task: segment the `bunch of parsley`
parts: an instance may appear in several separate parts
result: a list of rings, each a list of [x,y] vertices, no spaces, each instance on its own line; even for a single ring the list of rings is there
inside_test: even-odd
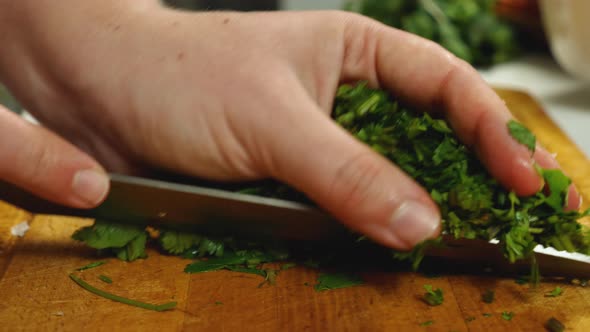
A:
[[[475,0],[471,1],[455,0],[419,0],[415,1],[399,0],[351,0],[345,5],[345,9],[358,12],[389,25],[418,35],[436,42],[460,58],[476,66],[486,66],[510,60],[520,53],[517,29],[495,15],[494,8],[495,0]]]
[[[570,252],[588,253],[590,249],[588,237],[577,220],[590,212],[564,211],[570,181],[560,170],[537,169],[545,180],[546,188],[530,197],[518,197],[504,188],[490,175],[471,150],[459,141],[446,121],[426,113],[419,113],[401,105],[387,92],[370,88],[362,83],[355,85],[343,85],[338,90],[333,111],[333,119],[358,139],[392,161],[428,190],[432,198],[440,208],[444,233],[458,238],[498,240],[506,258],[511,262],[532,257],[533,248],[539,244]],[[211,260],[193,265],[188,272],[201,272],[216,269],[236,269],[251,268],[261,263],[283,260],[290,256],[288,252],[254,243],[241,242],[234,238],[213,238],[202,235],[162,229],[156,237],[161,248],[167,253],[189,257],[218,257]],[[93,248],[111,250],[121,259],[130,260],[145,257],[145,245],[149,238],[146,227],[115,224],[98,220],[94,225],[79,230],[72,236]],[[240,192],[306,202],[311,202],[304,195],[281,183],[267,182],[262,186],[245,188]],[[526,128],[515,122],[510,122],[506,128],[516,140],[534,150],[535,138]],[[418,265],[427,246],[419,246],[410,253],[393,252],[394,259],[411,259]],[[357,248],[360,244],[369,243],[380,250],[385,250],[362,237],[358,239],[351,238],[350,248]],[[338,256],[340,248],[331,255]]]

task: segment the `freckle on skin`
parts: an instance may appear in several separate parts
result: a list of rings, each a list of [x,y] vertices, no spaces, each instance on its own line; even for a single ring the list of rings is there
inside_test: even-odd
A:
[[[179,52],[177,55],[177,60],[179,61],[183,59],[185,55],[184,52]]]
[[[223,24],[228,24],[230,20],[229,18],[225,18],[223,21]]]
[[[179,22],[178,21],[174,21],[172,24],[172,26],[175,26],[173,27],[178,26]]]
[[[118,31],[119,30],[121,26],[120,25],[116,25],[114,28],[114,31]]]

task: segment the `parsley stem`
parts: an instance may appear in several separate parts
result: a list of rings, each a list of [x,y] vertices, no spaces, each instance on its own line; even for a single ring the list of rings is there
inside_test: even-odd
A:
[[[91,269],[102,265],[106,263],[105,261],[99,261],[91,263],[90,263],[84,266],[77,268],[76,271],[81,271]]]
[[[152,304],[130,299],[113,294],[99,289],[94,287],[83,280],[74,274],[70,274],[69,277],[81,287],[88,291],[104,298],[141,308],[160,312],[173,309],[177,304],[177,302],[170,302],[158,305]]]

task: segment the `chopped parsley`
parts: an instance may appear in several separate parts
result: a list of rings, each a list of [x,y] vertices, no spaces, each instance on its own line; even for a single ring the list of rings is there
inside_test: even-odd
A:
[[[508,129],[512,137],[520,143],[526,146],[531,152],[535,153],[536,142],[536,138],[530,130],[520,123],[514,120],[510,120],[508,124]]]
[[[86,290],[97,295],[110,300],[149,310],[158,311],[165,311],[170,310],[176,307],[177,302],[170,302],[158,305],[152,304],[130,299],[113,294],[97,288],[89,284],[74,274],[70,274],[69,277],[80,286]]]
[[[113,282],[111,278],[107,276],[103,275],[99,275],[98,278],[99,279],[104,282],[108,284],[111,284]]]
[[[81,267],[77,268],[76,271],[82,271],[94,268],[105,264],[107,262],[103,261],[96,261],[98,262],[93,262]]]
[[[430,326],[434,324],[435,323],[434,320],[427,320],[429,321],[425,321],[419,324],[419,326],[425,327],[426,326]]]
[[[545,294],[545,297],[557,297],[563,294],[563,289],[560,287],[555,287],[553,290]]]
[[[514,313],[512,312],[505,311],[501,313],[502,320],[503,319],[507,321],[511,321],[514,315]]]
[[[96,249],[107,249],[112,251],[120,260],[131,261],[141,258],[147,257],[145,250],[147,239],[147,234],[145,227],[127,224],[113,223],[101,220],[97,220],[92,226],[82,228],[75,232],[72,237],[76,240],[82,241],[87,245]]]
[[[314,288],[317,291],[323,291],[350,287],[364,284],[364,282],[360,276],[354,274],[338,272],[339,273],[321,273],[318,278],[318,281]]]
[[[432,285],[424,285],[424,289],[426,290],[426,293],[424,293],[423,298],[424,302],[432,306],[437,306],[442,304],[444,300],[443,291],[439,288],[435,289],[434,290]]]

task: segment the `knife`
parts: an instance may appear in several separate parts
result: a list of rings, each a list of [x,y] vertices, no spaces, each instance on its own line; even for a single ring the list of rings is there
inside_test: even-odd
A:
[[[290,240],[318,240],[350,232],[328,214],[311,206],[290,201],[256,196],[218,189],[126,175],[110,173],[111,184],[109,194],[101,205],[93,209],[79,209],[62,206],[37,197],[10,184],[0,181],[0,199],[33,213],[40,214],[63,215],[99,219],[115,222],[169,227],[180,229],[222,234],[227,232],[250,235],[256,237],[272,237]]]
[[[285,200],[250,195],[208,187],[110,173],[111,188],[107,197],[101,205],[93,209],[78,209],[65,207],[39,198],[10,184],[0,181],[0,199],[33,213],[74,216],[107,220],[116,222],[169,227],[182,230],[190,230],[213,234],[238,234],[247,236],[299,241],[329,240],[350,238],[350,232],[329,214],[312,206]],[[428,250],[426,254],[430,260],[450,262],[454,266],[462,265],[471,267],[479,265],[513,274],[526,272],[530,267],[528,260],[509,263],[502,253],[496,240],[492,241],[457,239],[449,235],[443,235],[445,246]],[[538,246],[533,250],[543,275],[590,278],[590,256],[577,253],[560,252],[554,249]]]

